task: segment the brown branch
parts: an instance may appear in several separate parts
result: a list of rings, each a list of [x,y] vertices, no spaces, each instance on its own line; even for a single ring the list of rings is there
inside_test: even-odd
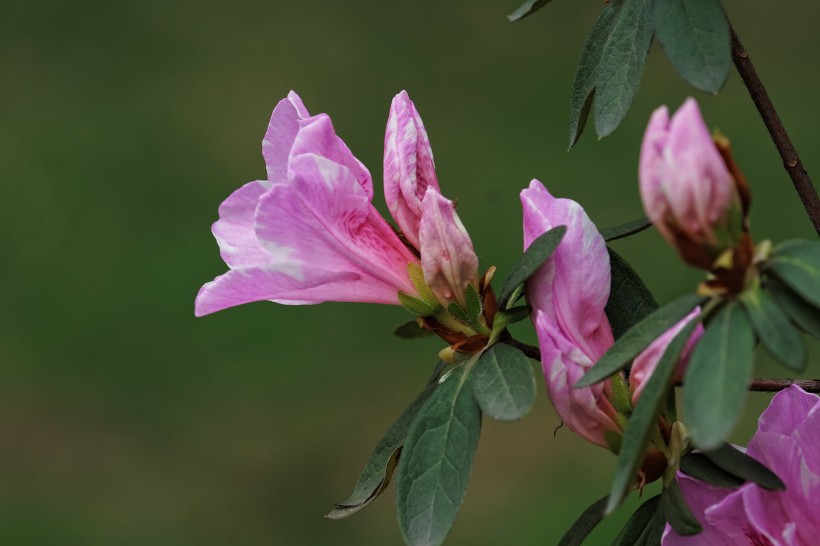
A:
[[[816,231],[820,236],[820,199],[814,186],[802,163],[800,158],[791,141],[776,110],[747,53],[739,39],[733,27],[730,26],[732,56],[736,68],[768,130],[771,137],[784,163],[784,167],[791,179],[801,201]]]
[[[756,392],[778,392],[788,388],[792,385],[797,385],[807,392],[812,393],[820,393],[820,379],[807,379],[803,380],[795,379],[753,379],[750,384],[749,391]],[[503,342],[515,347],[523,352],[527,357],[540,361],[541,357],[540,348],[523,343],[511,338],[503,339]],[[676,388],[682,386],[680,382],[675,384]]]

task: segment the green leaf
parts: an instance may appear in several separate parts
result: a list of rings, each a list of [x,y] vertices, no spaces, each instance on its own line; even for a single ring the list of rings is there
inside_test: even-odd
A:
[[[609,496],[605,496],[588,507],[579,517],[568,531],[564,535],[557,546],[581,546],[586,538],[592,531],[602,520],[604,516],[604,508]]]
[[[717,93],[724,85],[728,75],[731,63],[730,40],[729,25],[722,7],[720,0],[685,0],[665,1],[655,1],[654,14],[656,36],[676,70],[681,77],[697,89],[710,93]]]
[[[514,302],[509,301],[514,291],[521,285],[541,266],[551,257],[566,233],[566,226],[558,226],[537,237],[517,261],[504,281],[498,300],[502,310],[508,309]]]
[[[641,321],[658,308],[657,302],[643,281],[627,262],[609,247],[611,274],[611,286],[609,299],[606,305],[605,310],[616,340],[634,325]]]
[[[510,22],[516,22],[532,14],[545,6],[553,0],[526,0],[523,4],[516,9],[513,13],[507,16]]]
[[[569,148],[574,146],[584,129],[595,93],[595,87],[603,52],[623,4],[623,0],[610,0],[603,8],[583,46],[572,88],[569,129],[570,133]]]
[[[662,537],[666,526],[666,521],[664,511],[661,507],[655,511],[646,528],[636,542],[634,546],[661,546]]]
[[[786,486],[779,477],[770,470],[766,466],[727,443],[724,443],[716,449],[709,451],[704,451],[703,455],[721,469],[741,479],[753,482],[767,489],[780,491],[785,490]]]
[[[773,250],[772,258],[769,263],[768,270],[772,272],[799,295],[807,301],[816,306],[820,307],[820,243],[801,240],[792,240],[781,244]]]
[[[461,308],[457,303],[450,303],[447,308],[449,314],[459,320],[466,323],[470,323],[470,318],[466,311]]]
[[[680,356],[689,338],[699,322],[699,317],[688,323],[668,345],[655,370],[646,383],[626,427],[624,432],[606,512],[610,514],[616,509],[634,482],[639,468],[643,460],[653,427],[658,427],[658,413],[666,396]]]
[[[656,495],[643,503],[632,515],[613,543],[613,546],[635,546],[647,530],[657,513],[662,513],[660,506],[661,495]]]
[[[398,292],[398,298],[402,306],[409,311],[420,316],[430,316],[435,313],[435,309],[434,309],[424,301],[409,295],[403,292]]]
[[[702,481],[719,487],[730,488],[735,488],[746,482],[746,480],[723,470],[702,453],[698,452],[693,452],[683,457],[680,462],[680,471],[690,476]]]
[[[625,0],[620,15],[614,24],[601,57],[595,85],[595,120],[596,132],[600,138],[610,135],[619,125],[632,105],[637,91],[653,35],[653,19],[652,0]]]
[[[690,359],[684,381],[685,387],[683,395],[685,412],[689,420],[689,432],[696,446],[704,450],[713,449],[719,446],[735,426],[741,412],[753,370],[754,333],[739,303],[731,301],[720,308],[709,322]]]
[[[411,427],[399,462],[397,485],[397,509],[400,528],[405,541],[410,546],[434,546],[442,543],[455,519],[465,494],[480,433],[481,414],[469,384],[469,377],[462,366],[451,373],[426,402]]]
[[[700,533],[703,529],[699,522],[692,513],[682,495],[677,479],[672,479],[666,486],[662,495],[662,505],[666,520],[678,535],[689,536]]]
[[[530,411],[536,399],[536,380],[529,359],[520,351],[506,344],[497,343],[482,354],[472,373],[472,388],[477,402],[484,413],[498,420],[507,421],[520,419]]]
[[[418,395],[389,428],[372,452],[355,485],[352,493],[348,499],[336,505],[325,517],[332,519],[341,519],[351,515],[363,509],[383,492],[389,483],[401,452],[403,443],[415,418],[427,400],[437,388],[439,375],[443,367],[441,363],[436,369],[426,388]]]
[[[645,218],[636,220],[601,230],[600,232],[605,241],[609,242],[630,236],[641,232],[652,226],[652,222]]]
[[[781,308],[797,326],[805,332],[814,337],[820,339],[820,309],[812,305],[804,300],[788,287],[775,279],[771,279],[767,285],[775,295],[779,303]]]
[[[482,311],[482,304],[479,296],[472,284],[468,284],[465,290],[466,306],[467,315],[469,316],[469,322],[471,323],[478,318]]]
[[[808,358],[806,348],[802,338],[778,304],[769,293],[756,289],[746,291],[741,295],[740,300],[762,344],[770,355],[789,369],[798,372],[804,371],[808,362]]]
[[[416,339],[426,337],[433,335],[433,332],[421,328],[416,321],[410,321],[397,327],[393,332],[395,336],[404,339]]]
[[[589,386],[605,379],[630,365],[633,359],[653,341],[683,318],[697,306],[704,302],[706,298],[690,292],[654,311],[622,335],[574,387],[580,387]]]

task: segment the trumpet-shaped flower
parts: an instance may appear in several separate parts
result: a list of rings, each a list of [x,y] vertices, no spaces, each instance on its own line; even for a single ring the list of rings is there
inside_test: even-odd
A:
[[[537,331],[548,392],[558,415],[569,428],[591,442],[606,447],[610,446],[606,437],[608,432],[620,434],[623,420],[614,404],[617,395],[613,381],[624,382],[623,375],[582,389],[572,387],[614,343],[613,333],[605,312],[610,290],[610,262],[604,239],[580,205],[572,200],[554,198],[539,181],[534,180],[528,189],[521,192],[524,224],[524,247],[528,247],[538,236],[559,225],[567,226],[565,236],[549,261],[534,274],[527,284],[528,301],[533,310],[532,317]],[[656,365],[666,346],[688,320],[687,318],[653,342],[634,362],[645,371],[633,378],[631,386],[637,393]]]
[[[434,267],[425,268],[427,283],[436,285],[442,294],[445,284],[452,295],[461,294],[460,282],[474,282],[477,260],[468,237],[454,212],[439,201],[440,207],[431,206],[430,219],[418,222],[429,226],[428,249],[420,245],[421,260],[380,215],[372,204],[373,190],[370,174],[337,135],[327,115],[310,116],[298,96],[292,92],[275,107],[263,144],[263,152],[268,174],[268,180],[251,182],[238,189],[222,203],[213,231],[229,271],[202,287],[196,299],[195,314],[199,316],[244,303],[266,300],[287,304],[312,304],[327,301],[348,301],[399,304],[399,293],[419,297],[418,288],[408,273],[408,265],[441,262],[445,248],[451,266],[446,273],[437,273]],[[418,161],[410,156],[420,152],[405,148],[390,152],[406,165]],[[439,193],[435,183],[435,196],[448,203]],[[419,239],[417,225],[413,237]],[[401,96],[412,106],[404,92]]]
[[[663,546],[693,546],[706,544],[720,546],[805,546],[817,544],[820,536],[820,512],[817,508],[817,500],[820,496],[820,398],[794,385],[775,396],[766,411],[760,416],[758,430],[750,442],[746,454],[758,460],[777,474],[786,485],[785,491],[771,491],[749,482],[736,489],[721,488],[704,483],[680,473],[678,477],[683,495],[693,513],[704,529],[701,534],[685,537],[679,535],[667,525],[662,542]]]
[[[684,260],[694,266],[708,269],[719,254],[737,242],[742,231],[742,216],[740,212],[740,201],[733,177],[705,124],[695,100],[690,97],[670,120],[668,109],[664,106],[655,110],[646,129],[641,150],[639,169],[640,194],[647,216],[665,239],[678,250]]]

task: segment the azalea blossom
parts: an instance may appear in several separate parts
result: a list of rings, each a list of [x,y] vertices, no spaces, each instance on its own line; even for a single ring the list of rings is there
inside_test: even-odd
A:
[[[743,222],[736,182],[706,125],[695,100],[690,97],[670,119],[667,107],[663,106],[654,111],[645,132],[641,149],[639,169],[640,194],[647,216],[665,239],[677,249],[685,261],[697,267],[708,269],[719,254],[736,243],[742,232]]]
[[[678,478],[684,498],[703,528],[703,532],[693,536],[680,536],[667,525],[662,542],[663,546],[693,546],[706,544],[720,546],[807,546],[817,544],[820,536],[820,511],[816,508],[820,494],[820,398],[793,385],[775,396],[766,411],[760,416],[758,430],[749,443],[746,453],[776,473],[787,486],[783,491],[766,490],[750,481],[736,489],[715,487],[678,472]]]
[[[397,172],[386,170],[385,192],[389,197],[398,187],[408,195],[421,195],[418,204],[407,197],[405,206],[390,206],[403,232],[404,241],[372,205],[373,187],[370,173],[336,134],[328,115],[310,116],[300,98],[292,91],[274,110],[262,145],[268,179],[250,182],[232,193],[219,207],[219,219],[211,228],[230,271],[203,286],[196,299],[195,314],[199,316],[249,302],[267,300],[285,304],[312,304],[328,301],[351,301],[399,305],[399,293],[424,300],[425,279],[440,300],[459,300],[467,283],[477,283],[477,260],[470,240],[449,201],[439,194],[426,133],[412,103],[404,92],[395,98],[388,123],[388,137],[395,127],[404,127],[393,138],[386,138],[385,155],[401,167]],[[424,270],[424,280],[412,279],[407,269],[416,266]],[[415,132],[406,129],[407,122],[414,126]],[[413,112],[409,123],[406,114],[408,109]],[[414,213],[418,221],[407,220]]]
[[[625,380],[621,373],[605,381],[581,389],[573,387],[614,343],[613,331],[604,310],[610,294],[610,262],[604,239],[580,205],[573,200],[554,198],[540,182],[533,180],[529,188],[521,191],[525,249],[536,237],[561,224],[567,227],[566,234],[551,258],[528,280],[527,293],[540,345],[542,364],[549,395],[558,415],[569,428],[589,441],[604,447],[612,447],[606,436],[610,432],[620,435],[625,421],[624,415],[616,409],[616,404],[630,403],[626,400],[617,400],[617,383],[624,386]],[[696,313],[692,313],[656,340],[635,359],[636,374],[631,377],[631,387],[635,393],[634,401],[671,340]]]

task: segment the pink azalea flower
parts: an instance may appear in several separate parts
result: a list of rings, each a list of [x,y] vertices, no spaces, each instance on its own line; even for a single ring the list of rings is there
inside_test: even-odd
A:
[[[787,486],[785,491],[769,491],[749,482],[736,489],[718,488],[679,473],[678,477],[685,500],[703,528],[703,532],[697,535],[685,537],[678,535],[667,525],[662,542],[663,546],[691,546],[702,545],[731,546],[807,546],[817,544],[820,539],[820,510],[816,507],[820,494],[820,398],[794,385],[775,396],[767,410],[760,416],[758,430],[745,452],[765,465],[779,476]]]
[[[474,281],[477,275],[466,270],[478,265],[469,238],[455,214],[437,213],[426,222],[440,236],[428,236],[427,248],[420,247],[421,259],[402,240],[372,205],[373,189],[370,174],[335,133],[329,117],[324,114],[311,117],[298,96],[292,92],[275,107],[263,144],[263,152],[268,174],[267,180],[251,182],[238,189],[221,204],[213,232],[229,271],[203,286],[196,299],[195,314],[200,316],[245,303],[264,300],[287,304],[313,304],[328,301],[351,301],[399,305],[398,292],[418,297],[418,291],[408,275],[408,265],[435,261],[446,249],[448,262],[459,275],[448,279],[454,282]],[[418,148],[389,152],[405,165],[418,162],[413,156]],[[434,267],[424,267],[427,283],[441,284]],[[464,288],[455,286],[449,291],[456,295]],[[412,236],[418,246],[418,226]],[[458,239],[452,241],[441,239],[452,234]]]
[[[572,387],[614,343],[612,330],[604,310],[610,294],[610,262],[604,239],[580,205],[572,200],[554,198],[539,181],[533,180],[529,188],[521,192],[524,222],[524,248],[528,247],[538,236],[559,225],[567,225],[566,234],[550,260],[541,267],[527,284],[528,301],[533,310],[532,317],[537,331],[548,392],[558,415],[569,428],[589,441],[604,447],[610,446],[605,437],[608,430],[620,434],[622,418],[612,402],[613,393],[611,379],[582,389]],[[639,377],[633,377],[631,387],[638,393],[658,362],[666,346],[689,319],[687,318],[664,334],[635,359]]]
[[[720,252],[737,241],[741,234],[742,222],[735,182],[702,117],[696,101],[690,97],[670,120],[668,109],[664,106],[654,111],[646,130],[641,149],[639,170],[640,194],[647,216],[665,239],[677,248],[687,262],[698,267],[708,268]]]

